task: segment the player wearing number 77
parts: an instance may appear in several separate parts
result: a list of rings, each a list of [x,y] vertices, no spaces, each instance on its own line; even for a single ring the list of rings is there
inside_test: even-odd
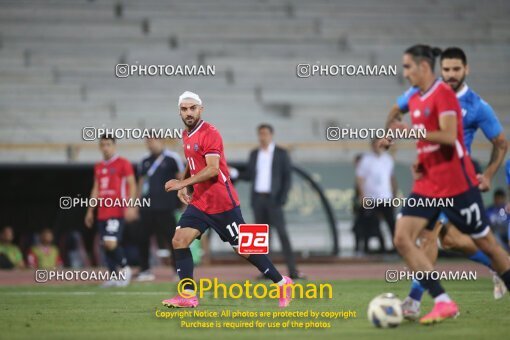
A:
[[[195,93],[187,91],[180,96],[178,101],[179,113],[186,129],[183,135],[183,146],[187,164],[183,180],[170,180],[165,185],[165,191],[178,191],[178,197],[187,207],[179,221],[172,242],[175,252],[175,259],[177,272],[181,280],[193,278],[193,260],[189,246],[193,240],[199,238],[210,227],[217,233],[224,242],[228,242],[236,251],[238,246],[238,226],[245,223],[241,211],[238,197],[230,179],[221,136],[217,129],[212,125],[202,120],[201,115],[204,109],[200,97]],[[266,255],[260,254],[244,255],[240,255],[245,258],[267,277],[280,286],[279,307],[286,307],[291,301],[291,279],[280,274]],[[189,283],[182,288],[189,293],[189,297],[184,297],[179,294],[172,298],[162,301],[164,306],[187,308],[198,306],[198,300],[191,284]],[[190,186],[193,186],[193,194],[188,191]]]
[[[482,130],[485,136],[492,144],[491,160],[483,173],[475,161],[474,166],[478,173],[477,177],[480,182],[478,187],[482,192],[490,189],[491,180],[505,157],[507,149],[507,143],[502,126],[492,108],[471,89],[467,85],[465,81],[466,77],[469,73],[469,68],[466,55],[463,50],[457,47],[450,47],[442,52],[440,60],[441,74],[443,81],[449,85],[456,94],[462,109],[464,140],[468,153],[471,154],[471,145],[475,134],[478,129]],[[442,214],[436,223],[429,225],[430,229],[423,229],[419,236],[420,246],[432,261],[436,262],[439,243],[444,250],[454,250],[462,253],[471,260],[487,266],[492,272],[494,285],[493,289],[494,299],[502,299],[507,291],[505,284],[493,270],[490,258],[480,250],[469,236],[462,233]],[[413,280],[409,295],[404,299],[402,307],[404,318],[415,320],[420,316],[420,308],[423,289],[417,281]],[[401,120],[401,115],[408,112],[408,100],[419,89],[411,88],[398,98],[397,102],[388,116],[387,125],[391,126],[395,120]]]
[[[476,245],[489,256],[495,270],[507,287],[510,287],[510,260],[507,254],[497,243],[490,229],[480,192],[478,188],[479,183],[472,163],[464,143],[461,108],[454,92],[449,86],[434,76],[435,59],[442,52],[425,45],[416,45],[406,50],[403,56],[404,75],[414,87],[420,89],[409,98],[409,109],[413,126],[417,126],[426,129],[426,137],[417,141],[418,160],[415,164],[415,179],[410,197],[417,199],[438,198],[453,198],[453,206],[444,208],[430,206],[424,207],[403,207],[397,222],[394,243],[399,252],[404,258],[411,271],[433,271],[433,264],[423,249],[417,246],[416,241],[421,231],[435,223],[441,211],[462,232],[471,236]],[[437,279],[426,277],[419,281],[422,287],[426,289],[434,299],[435,304],[432,311],[419,320],[423,324],[429,324],[459,315],[458,307],[448,296]],[[398,128],[406,128],[402,123]]]

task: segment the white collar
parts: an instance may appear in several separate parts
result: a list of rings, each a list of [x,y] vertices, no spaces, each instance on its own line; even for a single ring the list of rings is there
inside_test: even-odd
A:
[[[460,90],[460,91],[456,93],[456,97],[459,98],[460,98],[466,94],[467,93],[469,89],[467,84],[465,83],[464,82],[462,90]]]
[[[187,136],[190,137],[197,131],[201,128],[204,123],[204,121],[202,120],[196,124],[198,124],[198,125],[194,127],[191,131],[187,132]]]
[[[420,92],[420,99],[423,101],[435,91],[438,86],[442,83],[442,80],[438,78],[437,78],[433,84],[423,93],[421,94]]]
[[[265,149],[259,148],[259,150],[266,152],[273,153],[275,148],[275,144],[276,143],[272,142],[268,145],[268,148],[264,150]]]
[[[117,154],[113,155],[110,159],[106,160],[103,160],[103,164],[107,165],[112,163],[113,162],[118,158],[120,157],[118,156],[120,155]]]

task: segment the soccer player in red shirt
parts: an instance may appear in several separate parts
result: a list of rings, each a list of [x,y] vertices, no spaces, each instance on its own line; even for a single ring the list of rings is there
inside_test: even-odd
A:
[[[410,198],[420,199],[433,198],[453,198],[453,206],[444,208],[426,206],[404,207],[397,221],[394,243],[399,252],[404,258],[411,271],[433,271],[433,265],[424,252],[416,244],[419,233],[431,223],[435,223],[441,211],[464,233],[469,234],[479,248],[491,258],[494,268],[510,289],[510,260],[504,250],[499,246],[490,229],[478,186],[478,182],[475,171],[464,144],[461,108],[453,90],[434,75],[435,58],[440,54],[440,50],[423,45],[417,45],[407,49],[403,56],[404,76],[412,85],[421,89],[409,99],[409,107],[413,128],[426,130],[426,137],[417,141],[418,158],[413,167],[414,184]],[[429,276],[419,281],[435,300],[434,310],[420,319],[421,324],[430,324],[458,315],[458,307],[445,292],[439,281]],[[396,128],[407,128],[401,123],[397,123]]]
[[[90,196],[91,199],[107,199],[119,202],[126,198],[125,191],[129,188],[130,197],[133,202],[137,198],[136,193],[137,191],[133,169],[131,164],[128,160],[117,155],[116,151],[115,138],[104,134],[100,139],[99,146],[104,159],[94,165],[94,184]],[[130,221],[136,219],[136,209],[133,207],[126,207],[115,204],[111,205],[108,203],[106,207],[105,204],[98,204],[97,209],[97,224],[101,237],[102,245],[105,251],[106,261],[110,273],[116,272],[119,267],[125,274],[125,280],[115,280],[111,279],[102,285],[106,287],[113,286],[124,286],[128,285],[131,277],[131,271],[127,264],[123,249],[121,245],[124,229],[125,220]],[[88,228],[92,227],[94,220],[94,207],[89,206],[85,217],[85,224]]]
[[[175,259],[178,276],[181,280],[193,278],[193,260],[189,246],[194,239],[199,238],[210,227],[215,230],[224,242],[228,242],[236,250],[238,246],[238,226],[245,223],[241,213],[240,205],[237,193],[230,180],[228,168],[224,153],[222,138],[218,130],[212,125],[202,120],[201,115],[203,111],[202,101],[197,94],[187,91],[179,97],[178,103],[181,118],[187,128],[183,136],[184,152],[187,162],[183,180],[172,179],[165,184],[165,191],[178,191],[178,197],[187,207],[179,221],[172,242],[175,252]],[[260,270],[264,275],[280,286],[279,307],[285,307],[291,302],[291,279],[280,274],[266,255],[260,254],[241,255]],[[184,297],[179,294],[173,298],[162,301],[163,305],[170,307],[198,307],[198,300],[196,296]],[[185,289],[190,291],[190,295],[194,296],[191,283]],[[193,186],[193,194],[188,191],[188,186]],[[287,293],[282,294],[285,288]]]

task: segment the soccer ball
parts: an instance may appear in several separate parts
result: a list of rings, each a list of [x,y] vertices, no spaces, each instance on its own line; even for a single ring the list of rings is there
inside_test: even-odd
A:
[[[374,325],[379,328],[393,328],[398,326],[403,320],[402,307],[401,308],[402,303],[400,299],[394,294],[390,293],[386,293],[380,295],[376,297],[369,303],[368,312],[368,317],[370,322]]]

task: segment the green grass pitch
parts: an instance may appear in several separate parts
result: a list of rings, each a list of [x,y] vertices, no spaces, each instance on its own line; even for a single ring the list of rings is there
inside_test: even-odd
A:
[[[181,329],[179,320],[155,318],[155,310],[169,311],[159,301],[174,295],[175,283],[162,284],[138,283],[125,288],[104,289],[88,285],[32,286],[0,287],[0,338],[17,339],[25,338],[52,339],[66,338],[81,339],[152,338],[193,339],[206,339],[209,335],[219,339],[375,339],[449,339],[453,338],[476,339],[499,339],[508,338],[510,315],[510,296],[496,302],[492,296],[492,283],[487,279],[480,279],[475,282],[447,282],[443,285],[460,306],[461,314],[459,318],[431,326],[425,326],[405,321],[396,329],[376,329],[366,319],[366,308],[372,297],[384,292],[393,292],[403,299],[410,284],[404,282],[391,284],[375,280],[329,281],[333,286],[333,299],[313,300],[294,300],[288,309],[324,311],[355,310],[359,316],[355,319],[339,319],[331,321],[331,328],[306,330],[300,329]],[[278,311],[277,302],[272,300],[216,299],[206,295],[200,302],[199,310],[215,310]],[[430,310],[432,300],[427,296],[424,300],[422,312]]]

